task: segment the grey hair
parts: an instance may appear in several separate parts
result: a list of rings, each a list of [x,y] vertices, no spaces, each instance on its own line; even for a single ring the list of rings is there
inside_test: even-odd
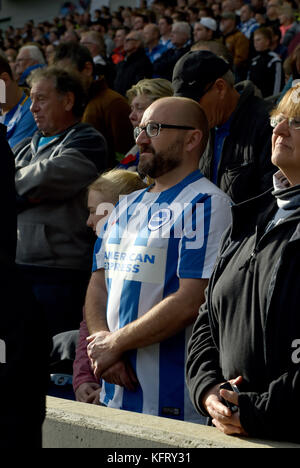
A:
[[[29,53],[31,59],[36,61],[39,64],[46,64],[45,59],[42,53],[38,47],[34,45],[26,45],[28,46],[24,46],[19,50],[27,50]]]
[[[228,70],[222,77],[223,80],[231,87],[233,87],[235,83],[235,78],[233,72],[230,70]]]
[[[185,33],[189,39],[191,36],[191,29],[190,24],[184,21],[178,21],[180,22],[175,22],[172,27],[172,30],[176,29],[177,30],[180,32]]]

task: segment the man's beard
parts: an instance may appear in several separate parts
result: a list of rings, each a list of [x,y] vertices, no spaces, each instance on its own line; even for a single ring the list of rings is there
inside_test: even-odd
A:
[[[151,153],[153,156],[143,158],[140,158],[138,165],[138,171],[141,176],[148,176],[154,179],[164,175],[174,169],[178,167],[181,163],[181,158],[183,146],[182,140],[177,140],[166,149],[162,152],[156,152],[151,145],[139,145],[140,154],[144,152]]]

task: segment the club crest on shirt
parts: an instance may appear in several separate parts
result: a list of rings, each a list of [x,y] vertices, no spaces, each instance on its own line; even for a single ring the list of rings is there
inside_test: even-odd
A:
[[[149,230],[154,231],[158,229],[167,223],[172,219],[172,210],[168,208],[167,208],[159,210],[152,215],[148,225]]]

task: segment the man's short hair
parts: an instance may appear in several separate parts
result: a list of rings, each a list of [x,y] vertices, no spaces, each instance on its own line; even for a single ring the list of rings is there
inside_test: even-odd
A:
[[[186,34],[189,39],[191,36],[191,28],[189,23],[184,21],[179,21],[174,23],[173,22],[172,30],[176,29],[176,30]]]
[[[172,84],[174,89],[174,95],[177,96],[188,97],[198,102],[204,93],[208,85],[221,78],[227,73],[230,68],[229,63],[222,58],[209,51],[202,51],[191,51],[187,53],[180,59],[179,59],[174,68]]]
[[[84,31],[81,36],[82,40],[86,36],[90,42],[98,47],[98,49],[101,55],[105,57],[106,55],[106,46],[102,34],[97,31],[91,30],[87,30],[89,31]]]
[[[84,69],[86,62],[90,62],[94,66],[93,58],[89,50],[84,46],[80,44],[72,42],[66,42],[58,45],[56,49],[54,59],[54,63],[67,59],[71,61],[71,62],[77,69],[80,73]]]
[[[173,24],[173,20],[171,16],[166,15],[162,15],[160,19],[164,19],[168,25],[172,25]]]
[[[73,93],[74,97],[74,104],[72,110],[74,116],[80,118],[83,114],[86,104],[86,95],[80,79],[79,77],[61,68],[54,66],[44,68],[40,68],[32,72],[28,80],[30,88],[34,83],[38,82],[43,79],[52,81],[56,90],[58,94],[64,95],[69,92]]]

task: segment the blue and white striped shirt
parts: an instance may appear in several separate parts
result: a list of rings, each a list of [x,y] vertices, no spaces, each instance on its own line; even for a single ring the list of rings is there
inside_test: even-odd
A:
[[[221,236],[231,221],[230,206],[231,202],[227,195],[209,181],[197,170],[175,186],[161,193],[150,192],[148,188],[123,197],[110,217],[105,230],[95,244],[93,271],[104,268],[108,293],[107,310],[107,321],[110,331],[118,330],[147,313],[153,306],[178,289],[180,278],[209,278],[215,261]],[[191,326],[165,341],[129,352],[130,363],[136,373],[140,386],[136,392],[129,391],[122,387],[104,382],[100,397],[101,402],[109,407],[191,421],[200,421],[201,416],[196,413],[190,401],[185,383],[184,373],[187,342],[191,333]]]

